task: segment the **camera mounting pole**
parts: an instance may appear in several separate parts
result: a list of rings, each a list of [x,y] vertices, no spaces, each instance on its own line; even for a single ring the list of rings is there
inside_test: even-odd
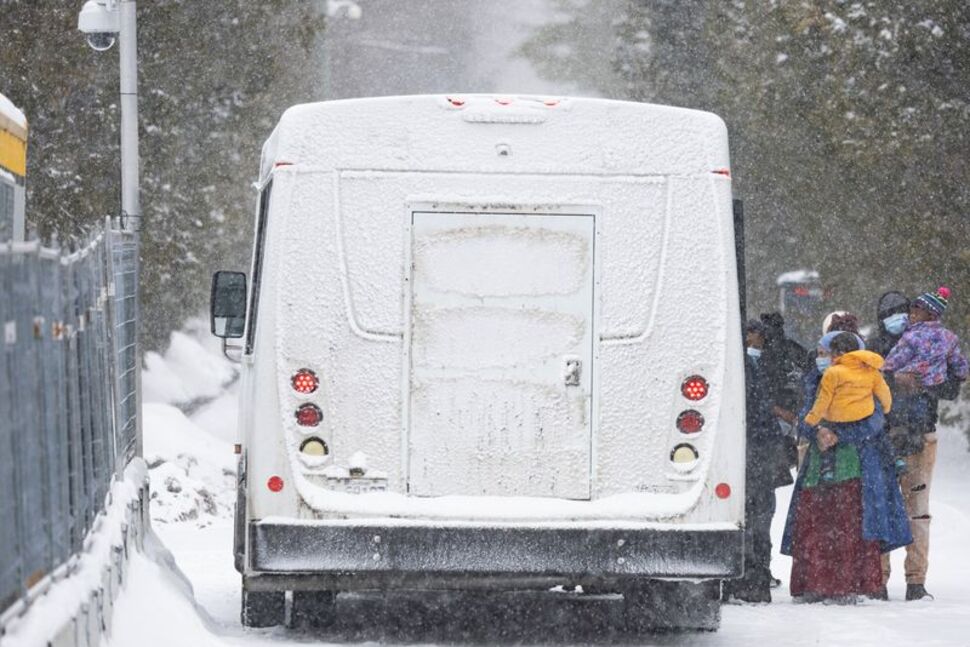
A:
[[[121,143],[122,225],[126,230],[141,232],[141,214],[139,180],[139,165],[138,104],[137,74],[136,0],[120,0],[120,31],[119,36],[121,127]]]
[[[86,0],[78,16],[78,27],[86,36],[88,44],[97,51],[105,51],[113,46],[116,36],[119,43],[120,69],[120,97],[121,119],[120,135],[121,155],[121,202],[120,227],[132,235],[135,247],[129,270],[134,276],[134,289],[136,296],[140,285],[140,247],[141,215],[139,177],[139,156],[137,70],[137,37],[136,0]],[[128,368],[135,373],[136,416],[135,455],[142,456],[141,355],[141,346],[137,329],[141,323],[139,298],[134,298],[133,315],[136,331],[134,337],[134,364]]]

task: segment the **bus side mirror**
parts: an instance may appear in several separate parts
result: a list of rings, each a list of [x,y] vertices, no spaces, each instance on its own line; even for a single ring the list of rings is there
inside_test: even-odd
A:
[[[244,335],[247,302],[246,281],[246,276],[243,272],[225,271],[218,271],[213,275],[210,302],[210,329],[213,335],[224,339],[231,338],[240,338]]]

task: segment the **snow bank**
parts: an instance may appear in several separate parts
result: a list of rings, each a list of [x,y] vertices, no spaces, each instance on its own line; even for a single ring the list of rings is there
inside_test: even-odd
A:
[[[174,406],[162,404],[144,404],[144,455],[150,469],[151,491],[151,516],[154,521],[165,522],[195,520],[204,524],[213,517],[226,517],[232,514],[234,499],[235,462],[231,444],[214,437],[193,422]]]
[[[177,568],[171,555],[153,535],[146,539],[146,554],[134,552],[129,567],[129,580],[124,594],[117,600],[110,638],[104,643],[105,647],[169,647],[179,645],[196,647],[221,646],[232,644],[216,637],[209,629],[211,622],[205,612],[194,603],[192,587]]]
[[[166,353],[146,353],[142,378],[144,405],[144,455],[149,467],[151,486],[151,517],[157,522],[191,521],[203,526],[216,518],[226,518],[232,515],[236,463],[232,449],[236,424],[236,397],[233,389],[238,374],[235,366],[222,355],[219,341],[211,336],[206,321],[191,320],[182,331],[173,333]]]
[[[96,520],[84,543],[84,548],[70,564],[67,576],[58,580],[42,595],[36,599],[23,616],[11,620],[0,640],[0,647],[22,647],[51,644],[59,633],[72,625],[83,605],[89,605],[93,595],[99,591],[107,597],[110,592],[104,590],[107,578],[113,587],[117,586],[116,573],[108,575],[119,551],[127,552],[130,508],[137,503],[139,492],[146,479],[146,466],[142,460],[136,458],[126,469],[123,479],[113,482],[104,511]]]
[[[169,347],[164,355],[153,352],[146,353],[144,361],[145,367],[142,374],[143,398],[145,402],[158,402],[170,404],[188,404],[218,396],[236,379],[237,371],[231,362],[205,345],[200,334],[191,335],[183,332],[175,332],[171,335]]]

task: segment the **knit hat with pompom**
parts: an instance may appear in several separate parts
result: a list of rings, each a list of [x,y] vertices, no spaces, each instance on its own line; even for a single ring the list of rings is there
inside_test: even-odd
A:
[[[913,304],[929,312],[938,318],[943,315],[947,307],[950,294],[950,290],[946,287],[941,286],[933,293],[924,293],[914,299]]]

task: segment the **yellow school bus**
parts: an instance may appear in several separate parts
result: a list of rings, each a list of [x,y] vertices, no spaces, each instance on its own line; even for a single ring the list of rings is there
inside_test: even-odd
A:
[[[22,112],[2,94],[0,94],[0,240],[24,240],[25,185],[27,140],[28,130],[26,118]]]

